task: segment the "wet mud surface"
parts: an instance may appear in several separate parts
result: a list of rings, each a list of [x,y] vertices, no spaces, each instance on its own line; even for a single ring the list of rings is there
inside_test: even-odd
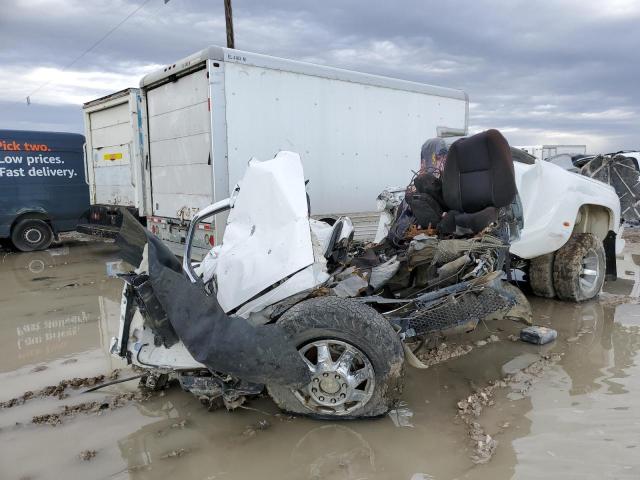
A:
[[[607,283],[599,300],[573,304],[530,296],[534,323],[558,330],[558,340],[542,347],[523,343],[516,338],[523,325],[508,320],[480,324],[474,334],[443,339],[444,345],[422,345],[416,354],[430,368],[418,370],[408,367],[402,401],[391,414],[373,421],[321,422],[282,414],[267,397],[255,399],[231,413],[221,409],[209,413],[196,398],[175,387],[155,394],[138,391],[135,379],[85,394],[85,389],[109,380],[115,370],[122,379],[133,374],[124,363],[106,354],[110,339],[117,332],[121,282],[106,275],[118,266],[117,250],[109,243],[72,240],[49,251],[29,254],[0,251],[0,345],[3,351],[0,360],[0,477],[10,479],[263,479],[435,479],[640,478],[640,264],[640,234],[629,231],[627,248],[618,261],[619,280]]]

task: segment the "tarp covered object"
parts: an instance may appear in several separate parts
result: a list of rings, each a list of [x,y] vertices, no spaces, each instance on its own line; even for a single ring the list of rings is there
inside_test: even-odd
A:
[[[616,155],[598,155],[582,167],[581,173],[592,178],[596,179],[613,186],[620,198],[621,210],[621,216],[625,221],[635,223],[640,223],[640,173],[636,159],[630,156],[626,156],[622,154]]]
[[[303,169],[299,154],[284,151],[278,153],[275,158],[264,162],[251,160],[239,185],[240,191],[229,214],[222,244],[217,253],[216,275],[218,288],[217,298],[224,311],[228,312],[248,301],[267,288],[314,263]]]
[[[117,241],[123,252],[123,258],[130,259],[141,258],[145,242],[139,241],[144,237],[149,246],[148,251],[149,274],[154,292],[165,311],[173,328],[194,359],[207,366],[210,370],[230,374],[243,380],[256,383],[300,386],[310,382],[309,370],[292,343],[287,339],[284,331],[276,325],[254,326],[243,318],[226,315],[214,296],[207,295],[200,284],[192,284],[182,270],[178,260],[161,241],[151,234],[123,208],[123,219],[122,232]]]

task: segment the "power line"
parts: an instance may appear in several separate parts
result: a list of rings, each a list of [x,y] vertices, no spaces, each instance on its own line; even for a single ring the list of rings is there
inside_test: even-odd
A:
[[[145,0],[139,6],[125,17],[116,25],[107,32],[100,38],[67,65],[63,67],[61,71],[65,71],[72,66],[87,54],[99,45],[105,40],[129,19],[142,9],[145,5],[152,0]],[[26,98],[27,104],[30,105],[31,103],[30,97],[52,82],[52,80],[49,80],[41,85],[29,94]],[[164,0],[164,4],[168,3],[169,0]]]

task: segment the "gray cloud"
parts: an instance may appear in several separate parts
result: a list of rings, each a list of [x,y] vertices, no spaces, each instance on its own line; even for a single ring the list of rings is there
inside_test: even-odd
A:
[[[373,2],[369,0],[306,2],[295,0],[234,0],[236,43],[238,48],[464,89],[471,96],[471,128],[480,129],[492,127],[503,129],[512,143],[588,143],[592,149],[640,148],[640,128],[637,120],[640,91],[636,86],[640,73],[640,63],[633,61],[640,38],[640,6],[632,0],[535,2],[525,1],[433,1]],[[72,71],[112,73],[125,77],[135,68],[172,62],[210,44],[225,44],[222,1],[198,0],[152,0],[137,15],[73,67]],[[0,8],[0,66],[31,69],[36,65],[61,68],[139,4],[126,0],[107,2],[67,0],[15,0],[10,8]],[[79,105],[24,105],[23,98],[31,84],[3,89],[9,93],[0,93],[0,128],[47,128],[82,131]],[[47,86],[32,99],[36,104],[46,97]],[[95,87],[86,89],[93,94]]]

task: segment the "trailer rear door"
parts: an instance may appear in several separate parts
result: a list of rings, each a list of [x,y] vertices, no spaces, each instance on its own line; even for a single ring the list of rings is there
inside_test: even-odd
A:
[[[109,108],[88,112],[89,121],[87,135],[88,139],[87,146],[91,151],[87,153],[90,160],[88,166],[90,178],[92,204],[113,205],[137,207],[136,192],[132,162],[132,151],[133,133],[131,116],[132,112],[127,97],[123,97],[123,102]]]
[[[211,131],[211,121],[207,69],[203,68],[147,91],[148,128],[152,192],[152,211],[155,216],[188,219],[196,212],[212,202]]]

